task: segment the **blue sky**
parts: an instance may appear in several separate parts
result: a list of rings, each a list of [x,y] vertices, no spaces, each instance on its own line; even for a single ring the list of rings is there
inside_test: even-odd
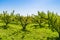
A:
[[[60,12],[60,0],[0,0],[0,12],[4,11],[8,11],[9,13],[13,11],[11,10],[15,10],[15,13],[20,13],[22,15],[28,15],[26,14],[30,15],[33,14],[37,14],[37,11],[42,11],[47,12],[48,10],[56,12],[59,14]]]

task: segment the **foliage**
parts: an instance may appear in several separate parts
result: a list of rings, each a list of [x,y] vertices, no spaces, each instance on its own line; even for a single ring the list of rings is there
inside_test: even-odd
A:
[[[60,18],[59,14],[58,16],[56,12],[56,14],[53,12],[48,11],[47,14],[43,12],[39,12],[39,10],[37,15],[28,16],[30,15],[24,16],[19,15],[21,14],[14,14],[14,9],[13,12],[10,14],[6,12],[8,11],[3,11],[2,15],[1,13],[0,16],[0,40],[60,40]]]

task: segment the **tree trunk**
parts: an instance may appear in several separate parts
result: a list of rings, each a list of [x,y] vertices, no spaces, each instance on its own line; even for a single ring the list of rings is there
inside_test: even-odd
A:
[[[24,25],[22,30],[25,31],[26,27]]]
[[[59,34],[59,40],[60,40],[60,32]]]
[[[7,26],[8,24],[7,22],[4,26],[4,29],[7,29],[9,27]]]
[[[23,39],[21,40],[24,40],[26,29],[26,25],[22,25],[23,28],[22,29],[23,33],[24,32],[21,38]]]
[[[60,32],[59,34],[59,38],[55,39],[57,40],[60,40]]]

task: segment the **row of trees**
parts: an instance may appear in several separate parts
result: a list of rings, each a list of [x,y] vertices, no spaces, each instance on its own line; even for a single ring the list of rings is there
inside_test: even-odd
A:
[[[42,28],[48,28],[52,30],[53,31],[57,31],[59,34],[59,38],[55,39],[58,40],[60,40],[60,16],[56,13],[48,11],[47,14],[43,12],[39,12],[39,10],[37,15],[33,15],[29,16],[30,15],[24,16],[19,15],[21,14],[14,14],[14,10],[11,14],[7,13],[7,11],[3,11],[2,15],[1,13],[0,16],[0,22],[2,22],[6,24],[2,26],[3,29],[7,29],[9,27],[8,24],[12,24],[21,25],[22,27],[23,28],[21,29],[24,33],[25,32],[29,30],[26,30],[26,26],[27,28],[28,24],[33,24],[33,25],[35,28],[36,30],[37,27]],[[22,38],[23,40],[24,36],[23,34]]]

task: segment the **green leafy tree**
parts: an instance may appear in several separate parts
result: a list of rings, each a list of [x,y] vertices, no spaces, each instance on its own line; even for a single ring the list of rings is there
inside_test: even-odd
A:
[[[10,24],[10,17],[8,13],[7,15],[7,11],[5,12],[4,10],[3,13],[1,20],[6,24],[2,27],[5,29],[9,28],[8,27],[9,22]]]
[[[57,31],[59,34],[60,35],[59,28],[60,30],[59,25],[59,21],[57,13],[56,16],[53,12],[49,12],[48,10],[48,24],[49,26],[48,27],[53,31]],[[56,40],[60,40],[60,37],[59,35],[59,39]]]

